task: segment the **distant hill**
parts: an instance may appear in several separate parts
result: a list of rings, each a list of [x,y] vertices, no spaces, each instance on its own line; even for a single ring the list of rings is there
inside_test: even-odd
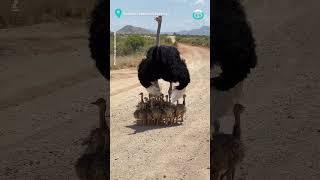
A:
[[[202,26],[202,27],[198,29],[194,29],[186,31],[187,30],[183,31],[176,32],[176,34],[185,35],[202,35],[209,36],[210,34],[210,27],[208,26]]]
[[[121,29],[116,32],[119,34],[155,34],[155,31],[154,31],[147,29],[130,25],[127,25],[121,28]],[[208,26],[202,26],[201,28],[197,29],[187,30],[176,32],[176,34],[185,35],[202,35],[209,36],[210,34],[210,27]],[[161,32],[161,34],[174,34],[171,32]]]
[[[144,28],[132,26],[131,25],[127,25],[125,26],[116,32],[119,34],[154,34],[155,32]]]

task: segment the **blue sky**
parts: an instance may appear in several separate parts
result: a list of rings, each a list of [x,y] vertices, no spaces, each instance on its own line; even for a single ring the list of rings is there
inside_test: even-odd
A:
[[[111,0],[110,5],[111,31],[116,31],[126,25],[131,25],[145,28],[156,31],[157,25],[154,20],[154,16],[121,16],[119,19],[115,14],[115,9],[120,8],[123,12],[128,13],[152,13],[156,12],[161,13],[165,13],[168,15],[163,17],[163,21],[162,25],[161,32],[174,32],[182,30],[187,30],[199,28],[204,25],[210,26],[210,0]],[[194,20],[192,17],[192,12],[197,9],[199,9],[204,12],[206,16],[204,20]]]

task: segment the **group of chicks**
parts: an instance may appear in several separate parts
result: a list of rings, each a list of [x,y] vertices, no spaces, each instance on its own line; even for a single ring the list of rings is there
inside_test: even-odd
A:
[[[84,153],[77,161],[75,167],[78,177],[82,180],[88,180],[95,179],[100,180],[109,179],[109,173],[107,173],[110,169],[109,165],[110,151],[109,147],[110,141],[109,132],[110,134],[110,128],[105,117],[107,107],[104,99],[100,98],[95,102],[91,103],[99,107],[99,122],[100,126],[97,128],[92,130],[89,136],[85,140],[82,144],[87,146]],[[210,142],[211,160],[210,164],[214,166],[211,169],[211,179],[216,180],[222,180],[225,178],[233,180],[235,175],[236,165],[242,161],[244,157],[244,146],[241,139],[241,135],[240,114],[244,112],[245,107],[240,104],[235,104],[233,110],[235,121],[233,128],[232,134],[228,134],[220,132],[214,132]],[[186,95],[183,95],[183,104],[174,104],[170,102],[170,98],[166,94],[165,101],[163,95],[156,97],[149,96],[149,98],[143,97],[143,93],[140,93],[141,99],[137,106],[137,109],[134,113],[135,118],[141,120],[144,124],[151,125],[161,125],[178,123],[179,119],[183,122],[183,117],[186,111],[185,102]]]
[[[160,96],[153,96],[149,95],[149,98],[144,96],[142,92],[139,95],[141,96],[141,100],[136,107],[137,107],[136,111],[134,113],[134,117],[139,121],[144,125],[173,125],[178,123],[179,122],[183,122],[183,118],[186,111],[185,101],[186,95],[183,95],[183,102],[181,105],[177,99],[176,104],[175,104],[171,102],[171,100],[170,96],[161,94]]]

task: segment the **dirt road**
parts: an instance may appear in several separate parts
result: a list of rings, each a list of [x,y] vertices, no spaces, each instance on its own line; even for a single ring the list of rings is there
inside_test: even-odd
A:
[[[175,180],[179,179],[202,180],[209,179],[209,155],[209,84],[209,49],[202,48],[185,45],[179,45],[179,49],[186,61],[191,75],[191,82],[187,88],[187,97],[186,101],[187,111],[185,122],[181,126],[167,127],[153,127],[137,126],[133,117],[133,113],[137,104],[140,100],[138,95],[141,91],[147,94],[145,90],[138,82],[136,70],[127,70],[115,71],[111,73],[111,168],[111,177],[113,180],[152,179],[163,179],[163,178]],[[162,91],[166,93],[168,89],[168,83],[161,81]]]
[[[71,22],[67,24],[44,24],[14,29],[0,30],[0,89],[1,93],[0,100],[0,180],[14,179],[29,180],[40,179],[77,179],[74,172],[73,165],[84,149],[80,144],[92,128],[98,126],[98,115],[97,108],[89,104],[98,98],[105,96],[106,82],[97,72],[89,54],[85,25]]]
[[[0,179],[33,179],[76,179],[73,166],[83,149],[80,144],[82,139],[87,135],[92,127],[97,126],[97,109],[87,103],[105,95],[105,82],[96,71],[89,59],[87,44],[86,28],[75,25],[42,24],[34,26],[0,31],[0,142]],[[243,138],[246,149],[246,155],[237,172],[236,179],[257,180],[320,180],[320,110],[320,57],[319,44],[320,40],[319,1],[315,0],[304,1],[298,0],[264,0],[262,1],[247,1],[246,6],[257,41],[259,62],[258,66],[245,82],[245,97],[243,103],[247,108],[242,119]],[[112,109],[112,154],[111,158],[113,179],[150,179],[154,178],[179,179],[208,179],[209,168],[208,125],[209,98],[208,69],[208,62],[204,60],[209,56],[207,50],[181,46],[182,54],[189,62],[192,77],[187,94],[187,119],[183,125],[169,128],[147,129],[134,126],[133,112],[135,104],[139,101],[138,93],[143,90],[137,82],[135,71],[117,71],[112,73],[113,82],[111,95]],[[233,120],[227,117],[222,123],[222,131],[230,132]]]
[[[259,63],[257,67],[245,82],[245,93],[244,104],[248,107],[243,118],[243,136],[247,150],[245,158],[238,172],[239,179],[256,180],[320,180],[320,105],[320,70],[320,54],[319,47],[320,37],[319,10],[320,2],[315,0],[304,1],[294,0],[278,0],[250,1],[245,4],[257,41]],[[225,120],[225,130],[230,132],[232,120]]]

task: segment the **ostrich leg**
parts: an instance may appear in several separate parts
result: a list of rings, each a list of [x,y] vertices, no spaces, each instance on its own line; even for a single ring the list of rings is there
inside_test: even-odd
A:
[[[170,86],[168,92],[169,98],[169,102],[171,102],[171,98],[172,90],[172,82],[170,82]]]

